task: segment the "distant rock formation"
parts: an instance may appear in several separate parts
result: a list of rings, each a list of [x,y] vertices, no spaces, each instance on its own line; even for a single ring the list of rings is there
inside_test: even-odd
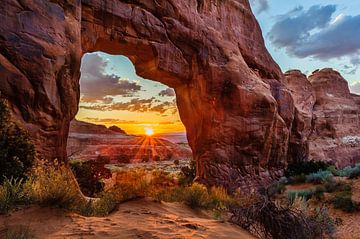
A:
[[[108,129],[114,132],[123,134],[127,134],[125,131],[117,126],[110,126]]]
[[[75,119],[71,121],[70,126],[69,133],[75,133],[94,134],[121,134],[126,135],[126,132],[120,128],[116,126],[112,126],[108,128],[106,127],[107,126],[94,124],[82,121],[79,121]]]
[[[296,110],[289,150],[293,160],[309,159],[327,161],[334,163],[338,166],[342,167],[355,164],[360,162],[360,96],[350,93],[347,81],[337,71],[329,68],[315,71],[308,78],[299,71],[295,70],[285,73],[287,87],[290,89],[294,99]]]
[[[124,131],[117,127],[113,127],[117,132],[109,129],[102,125],[98,125],[81,121],[73,120],[70,125],[70,130],[67,145],[67,153],[71,158],[84,161],[100,159],[113,163],[133,163],[157,161],[184,159],[188,160],[192,158],[192,154],[191,149],[187,146],[176,144],[164,139],[155,137],[136,136],[120,133]]]

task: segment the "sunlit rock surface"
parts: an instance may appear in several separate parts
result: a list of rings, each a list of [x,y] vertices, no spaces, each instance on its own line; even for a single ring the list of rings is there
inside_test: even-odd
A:
[[[0,6],[0,92],[11,102],[14,115],[30,132],[42,157],[66,159],[66,146],[69,124],[77,112],[79,99],[79,72],[81,55],[87,52],[96,51],[126,55],[132,60],[140,76],[163,83],[175,89],[180,116],[187,130],[188,141],[197,162],[198,180],[209,185],[222,185],[233,191],[237,187],[250,187],[268,184],[280,175],[281,171],[296,152],[302,155],[307,153],[306,136],[315,141],[322,137],[338,139],[358,136],[353,128],[357,121],[355,115],[357,104],[350,104],[353,97],[349,94],[341,103],[341,108],[329,109],[339,106],[329,99],[339,97],[335,88],[323,89],[315,83],[328,74],[322,71],[313,75],[310,80],[316,92],[317,102],[314,113],[318,120],[314,127],[318,134],[307,136],[309,116],[307,110],[301,110],[301,100],[291,96],[291,87],[287,90],[284,76],[266,49],[260,28],[247,0],[208,1],[204,0],[133,0],[82,0],[30,1],[4,0]],[[318,144],[309,143],[310,157],[317,158],[312,153]],[[331,154],[328,150],[318,151],[323,160]],[[327,125],[328,117],[332,126],[327,130],[322,129]],[[294,125],[294,118],[305,125]],[[304,135],[291,137],[291,132]],[[339,123],[352,121],[351,126]],[[346,147],[346,152],[354,152]]]

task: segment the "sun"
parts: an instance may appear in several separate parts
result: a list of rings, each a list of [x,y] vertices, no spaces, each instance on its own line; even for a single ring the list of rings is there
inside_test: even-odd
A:
[[[155,133],[154,132],[153,128],[145,128],[145,135],[150,136],[151,136]]]

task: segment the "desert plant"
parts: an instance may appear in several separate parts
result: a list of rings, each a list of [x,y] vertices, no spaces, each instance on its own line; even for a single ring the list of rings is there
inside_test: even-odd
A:
[[[323,171],[321,170],[315,173],[312,173],[306,176],[306,182],[318,184],[324,183],[325,182],[333,177],[333,175],[332,173],[328,171]]]
[[[312,239],[319,238],[326,233],[323,229],[321,224],[301,211],[285,206],[278,205],[267,196],[260,196],[250,204],[240,205],[242,204],[233,205],[230,210],[232,215],[230,221],[240,226],[260,238],[264,238],[268,239],[271,238],[275,239],[279,238],[296,239]]]
[[[114,211],[118,204],[118,203],[114,196],[110,193],[105,193],[105,192],[99,197],[101,198],[87,200],[89,201],[80,205],[77,209],[80,214],[84,216],[106,216],[110,214],[110,213]]]
[[[6,229],[2,236],[2,234],[0,234],[1,238],[6,239],[30,239],[34,238],[34,236],[32,232],[28,226],[19,225],[14,227],[6,228]]]
[[[80,194],[74,178],[70,169],[63,164],[59,163],[55,160],[52,164],[46,161],[39,161],[38,165],[34,168],[30,182],[29,192],[34,201],[42,205],[51,206],[56,206],[64,208],[70,208],[81,201],[81,196]]]
[[[82,161],[78,161],[74,160],[70,161],[70,166],[78,182],[82,192],[87,196],[93,196],[98,193],[102,192],[104,188],[104,184],[101,180],[110,178],[112,175],[110,170],[104,167],[111,161],[109,159],[103,158],[98,157],[97,160]]]
[[[269,196],[272,197],[278,194],[280,194],[284,192],[285,191],[285,187],[288,180],[286,178],[282,177],[279,181],[272,183],[271,185],[264,189],[265,193]]]
[[[31,142],[28,133],[13,122],[11,120],[11,116],[8,103],[5,99],[0,98],[0,185],[5,178],[25,178],[27,173],[33,165],[36,157],[35,147]]]
[[[287,194],[287,199],[291,206],[293,203],[296,198],[301,198],[305,200],[306,201],[310,199],[314,194],[314,190],[310,189],[307,189],[303,190],[289,190]]]
[[[233,203],[233,199],[231,197],[223,187],[215,187],[215,186],[210,189],[209,198],[209,203],[208,208],[212,209],[221,210],[225,210]]]
[[[14,178],[9,179],[5,178],[2,185],[0,185],[0,214],[2,214],[7,213],[9,209],[10,209],[16,205],[22,204],[26,204],[30,203],[30,200],[28,195],[24,192],[24,188],[23,179],[12,179]]]
[[[304,174],[298,174],[300,175],[289,176],[291,177],[287,178],[287,184],[298,184],[305,183],[306,181],[306,175]]]
[[[207,189],[204,185],[198,183],[194,183],[190,186],[185,188],[184,191],[184,203],[190,207],[193,208],[206,208],[209,204],[210,198]]]
[[[351,212],[359,210],[359,204],[353,201],[352,200],[352,193],[348,191],[344,191],[346,192],[338,192],[332,200],[331,198],[331,201],[334,206],[334,208],[340,209],[346,212]]]
[[[337,170],[337,175],[343,177],[348,177],[352,174],[357,174],[355,173],[360,172],[360,165],[358,164],[356,165],[354,166],[356,167],[351,167],[349,166],[339,170]]]
[[[185,185],[190,185],[194,180],[196,176],[196,162],[195,160],[191,160],[190,163],[190,165],[185,167],[182,167],[178,177],[179,177],[179,181],[180,185],[187,186]]]
[[[285,176],[289,178],[289,177],[304,174],[302,175],[307,175],[313,173],[315,173],[321,170],[325,171],[329,166],[332,166],[330,164],[322,161],[316,161],[310,160],[312,161],[305,161],[297,162],[289,164],[287,168],[284,173]]]
[[[336,192],[347,191],[351,191],[351,185],[348,184],[348,183],[341,181],[337,181],[332,178],[328,180],[326,180],[326,181],[323,185],[325,189],[325,191],[329,193]]]

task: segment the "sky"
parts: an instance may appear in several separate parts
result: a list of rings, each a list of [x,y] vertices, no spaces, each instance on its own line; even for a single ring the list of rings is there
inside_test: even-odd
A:
[[[290,0],[250,0],[253,11],[261,27],[267,48],[275,60],[284,72],[291,69],[298,69],[308,75],[316,69],[330,67],[339,71],[349,83],[352,91],[360,94],[360,0]],[[173,90],[157,82],[144,79],[136,75],[134,66],[127,57],[110,55],[100,52],[83,55],[80,84],[81,90],[81,100],[77,119],[107,126],[116,125],[131,134],[142,134],[151,127],[155,133],[186,132],[180,120],[175,101],[175,94]]]

